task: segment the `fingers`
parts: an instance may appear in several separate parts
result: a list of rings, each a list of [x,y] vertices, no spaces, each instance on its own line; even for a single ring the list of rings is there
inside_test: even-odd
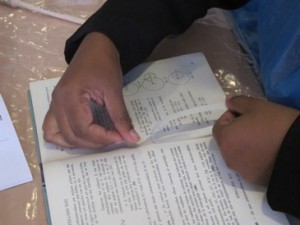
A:
[[[230,132],[234,132],[236,122],[238,126],[246,125],[244,123],[246,118],[258,109],[260,111],[260,106],[263,100],[260,100],[255,98],[244,96],[235,96],[233,97],[227,97],[226,103],[228,110],[223,114],[219,118],[214,125],[213,130],[213,134],[218,144],[222,150],[227,149],[230,147],[228,143],[233,139]],[[245,130],[248,127],[244,127]]]
[[[70,148],[74,147],[67,142],[61,134],[57,123],[55,118],[51,111],[48,111],[45,117],[42,129],[43,129],[44,137],[45,141],[56,144],[57,145],[66,148]]]
[[[65,148],[81,147],[84,148],[97,148],[102,147],[106,145],[116,143],[123,140],[117,132],[108,131],[98,125],[93,124],[89,126],[86,130],[85,134],[83,136],[79,136],[71,131],[72,132],[66,133],[62,132],[58,126],[55,129],[53,126],[53,122],[51,122],[50,123],[46,117],[43,125],[44,137],[45,141],[52,143]],[[52,123],[52,129],[48,126]],[[85,132],[80,132],[83,133]]]
[[[127,111],[122,97],[112,94],[112,98],[110,98],[111,104],[107,103],[106,107],[116,130],[108,130],[98,124],[94,123],[93,114],[90,105],[90,99],[85,96],[77,98],[72,98],[66,103],[58,101],[55,101],[55,107],[53,101],[43,123],[44,138],[47,142],[51,142],[60,146],[69,148],[72,147],[97,148],[110,144],[125,141],[133,143],[138,142],[140,138],[136,131],[133,128],[129,115]],[[76,99],[76,102],[73,103],[71,99]],[[104,100],[102,104],[106,104]]]
[[[80,102],[76,104],[76,106],[69,105],[69,108],[64,111],[68,116],[67,119],[68,126],[69,126],[74,136],[72,139],[76,140],[76,145],[87,147],[93,146],[97,147],[118,142],[123,141],[123,139],[117,131],[111,131],[106,129],[102,126],[98,124],[94,123],[93,113],[90,107],[90,99],[83,98]],[[61,115],[60,118],[64,118]]]
[[[109,131],[105,129],[105,128],[93,123],[93,118],[92,113],[87,103],[82,102],[79,105],[78,101],[75,108],[71,103],[66,106],[55,107],[51,106],[45,118],[43,126],[44,135],[44,139],[48,142],[53,143],[62,147],[66,147],[68,148],[73,147],[96,148],[102,147],[102,146],[118,142],[123,141],[123,138],[115,131]]]
[[[119,92],[120,96],[116,95],[113,95],[110,99],[110,101],[114,104],[109,104],[107,105],[107,109],[112,121],[113,122],[116,129],[123,139],[128,142],[135,143],[139,141],[140,140],[140,136],[138,134],[134,129],[132,124],[131,119],[126,108],[122,95]]]
[[[222,145],[222,149],[225,148],[226,150],[226,147],[223,147],[223,143],[228,143],[222,140],[226,139],[226,135],[224,135],[224,133],[226,134],[226,127],[231,124],[234,120],[236,116],[232,111],[227,110],[227,111],[220,116],[220,117],[215,123],[212,130],[214,138],[215,138],[218,144],[218,145]]]
[[[231,111],[239,114],[243,114],[247,112],[252,109],[254,105],[257,100],[250,97],[244,96],[236,96],[232,97],[228,97],[226,100],[226,102],[227,108]]]

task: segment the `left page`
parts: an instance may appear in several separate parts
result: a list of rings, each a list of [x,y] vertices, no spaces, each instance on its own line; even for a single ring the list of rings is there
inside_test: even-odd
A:
[[[32,181],[32,176],[22,148],[10,117],[5,104],[0,93],[0,190],[6,189],[15,186]]]
[[[224,162],[215,142],[212,137],[206,137],[193,140],[163,144],[154,144],[143,146],[133,149],[121,149],[110,152],[88,155],[65,160],[44,163],[45,181],[50,214],[52,225],[75,225],[79,224],[92,225],[178,225],[188,224],[211,225],[215,224],[220,225],[264,225],[268,224],[277,225],[288,225],[285,215],[271,210],[266,201],[264,188],[252,185],[243,180],[237,173],[227,168]]]
[[[199,134],[198,136],[202,136],[211,133],[211,127],[216,119],[225,111],[225,95],[209,66],[204,55],[199,52],[142,64],[138,66],[124,76],[124,83],[123,94],[126,106],[132,120],[133,125],[141,137],[141,142],[148,143],[164,141],[172,141],[187,138],[192,135]],[[30,85],[30,96],[32,104],[33,114],[33,121],[35,122],[40,153],[42,162],[71,157],[83,152],[90,153],[92,150],[76,149],[70,151],[44,142],[43,138],[42,125],[43,121],[51,100],[51,94],[59,78],[32,82]],[[205,134],[196,131],[207,130]]]

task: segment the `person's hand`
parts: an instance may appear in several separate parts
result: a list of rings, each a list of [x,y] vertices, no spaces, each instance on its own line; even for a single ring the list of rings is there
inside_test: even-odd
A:
[[[289,128],[300,112],[297,110],[263,100],[242,96],[227,98],[226,102],[228,109],[216,122],[213,129],[213,134],[228,167],[238,172],[243,177],[250,182],[263,185],[267,185],[277,156],[283,140]]]
[[[46,115],[43,125],[44,139],[48,142],[56,144],[62,147],[74,147],[97,148],[106,145],[124,141],[131,142],[137,142],[140,138],[132,126],[131,121],[125,106],[122,93],[122,73],[119,61],[118,52],[113,43],[105,36],[99,33],[90,33],[85,37],[64,74],[55,88],[52,94],[52,99],[49,110]],[[116,130],[108,130],[101,126],[93,122],[93,114],[90,107],[91,100],[106,107]]]

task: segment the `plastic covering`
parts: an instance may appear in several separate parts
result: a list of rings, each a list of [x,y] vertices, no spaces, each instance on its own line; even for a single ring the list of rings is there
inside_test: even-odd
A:
[[[205,17],[197,20],[195,22],[185,33],[179,36],[168,38],[162,41],[150,57],[149,60],[160,58],[170,57],[176,55],[199,51],[203,52],[217,78],[227,95],[244,95],[264,98],[264,96],[253,59],[241,46],[239,41],[235,35],[232,27],[232,18],[230,14],[223,10],[215,9],[211,9]]]
[[[299,87],[300,77],[300,58],[299,54],[300,44],[300,29],[299,25],[300,19],[300,1],[296,0],[285,1],[279,0],[273,0],[271,5],[269,0],[252,0],[242,7],[231,12],[234,19],[234,29],[239,36],[239,40],[243,40],[244,45],[257,64],[261,79],[263,82],[266,96],[271,101],[283,104],[292,107],[300,109],[300,103],[299,99],[300,91]]]
[[[55,18],[56,14],[51,17],[17,6],[17,0],[13,5],[10,1],[2,0],[2,3],[10,4],[18,8],[9,7],[0,3],[0,91],[6,104],[34,178],[32,182],[0,192],[0,225],[21,225],[43,225],[48,223],[44,203],[44,197],[42,192],[41,175],[35,142],[28,97],[28,85],[31,81],[61,76],[67,66],[65,62],[63,53],[65,40],[78,28],[79,24]],[[197,20],[183,35],[166,39],[162,41],[149,58],[151,60],[199,51],[203,52],[221,85],[228,94],[244,94],[263,98],[263,94],[253,72],[250,59],[241,48],[231,29],[231,25],[223,11],[211,10],[205,18]],[[96,3],[89,0],[84,0],[85,8],[79,1],[72,5],[64,0],[51,1],[51,2],[28,0],[32,5],[56,12],[64,11],[63,15],[69,15],[73,18],[86,19],[94,10]]]
[[[78,26],[78,25],[56,19],[16,8],[11,8],[0,5],[0,92],[5,102],[18,135],[33,176],[34,181],[23,185],[0,192],[0,225],[26,224],[39,225],[47,224],[41,185],[41,176],[34,139],[31,117],[27,95],[29,81],[51,77],[60,76],[66,67],[63,54],[64,43],[67,37],[71,35]]]
[[[106,1],[104,0],[53,0],[49,1],[39,0],[41,1],[33,0],[0,0],[0,3],[2,3],[12,7],[25,9],[42,14],[51,16],[75,23],[81,24],[97,9]]]

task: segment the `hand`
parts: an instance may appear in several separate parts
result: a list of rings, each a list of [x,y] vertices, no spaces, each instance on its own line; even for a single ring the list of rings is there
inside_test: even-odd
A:
[[[131,121],[125,106],[122,93],[122,73],[119,61],[118,53],[112,42],[105,36],[99,33],[90,33],[85,37],[73,58],[68,68],[53,91],[51,103],[43,124],[44,138],[47,141],[58,145],[62,147],[74,147],[97,148],[105,145],[123,141],[132,142],[137,142],[140,138],[132,126]],[[105,106],[116,129],[115,131],[107,130],[103,127],[97,124],[93,123],[93,115],[89,105],[91,101]]]
[[[228,109],[216,122],[213,129],[213,134],[218,144],[222,154],[228,166],[239,173],[248,181],[259,184],[267,185],[277,156],[283,140],[289,128],[299,113],[300,111],[266,101],[243,96],[229,98],[226,101]]]

